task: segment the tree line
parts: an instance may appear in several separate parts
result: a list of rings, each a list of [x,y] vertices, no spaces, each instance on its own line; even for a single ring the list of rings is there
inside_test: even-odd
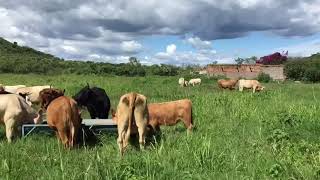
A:
[[[128,63],[115,64],[109,63],[96,62],[88,61],[67,61],[39,51],[33,49],[28,47],[20,46],[15,42],[11,43],[0,37],[0,73],[9,73],[24,74],[28,73],[43,74],[92,74],[103,75],[134,76],[159,75],[162,76],[172,76],[176,75],[184,69],[176,66],[163,64],[150,66],[142,65],[137,58],[133,57],[130,58]]]

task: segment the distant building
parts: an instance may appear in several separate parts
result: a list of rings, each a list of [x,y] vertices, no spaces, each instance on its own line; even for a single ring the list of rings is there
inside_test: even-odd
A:
[[[225,75],[228,78],[243,78],[252,79],[257,77],[262,72],[270,75],[270,77],[274,80],[285,80],[284,70],[284,66],[282,65],[271,65],[253,64],[249,64],[237,65],[231,64],[233,65],[209,65],[199,71],[199,74],[206,74],[209,76]]]

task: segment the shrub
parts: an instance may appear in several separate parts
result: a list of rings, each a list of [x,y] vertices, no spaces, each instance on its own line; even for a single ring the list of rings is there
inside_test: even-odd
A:
[[[272,79],[269,74],[263,73],[263,72],[259,74],[257,78],[258,81],[266,83],[270,82]]]
[[[320,81],[320,69],[313,67],[309,67],[311,68],[306,69],[304,73],[304,77],[307,81],[316,82]]]

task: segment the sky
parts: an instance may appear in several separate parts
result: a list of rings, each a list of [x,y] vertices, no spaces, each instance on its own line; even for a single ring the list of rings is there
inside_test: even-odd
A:
[[[80,60],[119,63],[128,62],[129,57],[133,56],[138,58],[142,64],[172,64],[176,65],[195,64],[204,65],[216,61],[221,64],[234,63],[234,59],[238,57],[244,58],[254,56],[260,57],[275,52],[289,51],[289,56],[309,56],[320,51],[320,0],[192,0],[108,0],[41,0],[0,0],[0,36],[12,42],[16,41],[20,45],[28,46],[64,59]]]

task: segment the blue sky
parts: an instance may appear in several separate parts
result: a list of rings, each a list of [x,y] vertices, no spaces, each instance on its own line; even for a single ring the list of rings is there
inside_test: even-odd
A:
[[[71,1],[37,0],[15,0],[11,1],[0,0],[0,19],[1,25],[0,36],[10,41],[15,41],[19,44],[29,46],[38,50],[46,52],[65,59],[87,60],[117,63],[128,62],[129,57],[136,56],[143,64],[157,64],[164,63],[180,65],[185,64],[199,64],[203,65],[216,61],[220,63],[233,63],[236,57],[263,56],[274,52],[288,50],[290,56],[309,56],[320,51],[320,0],[310,0],[306,1],[298,0],[226,0],[222,1],[216,0],[164,0],[160,1],[154,0],[133,0],[129,1],[123,0],[112,1],[94,0],[90,1],[80,0]]]

